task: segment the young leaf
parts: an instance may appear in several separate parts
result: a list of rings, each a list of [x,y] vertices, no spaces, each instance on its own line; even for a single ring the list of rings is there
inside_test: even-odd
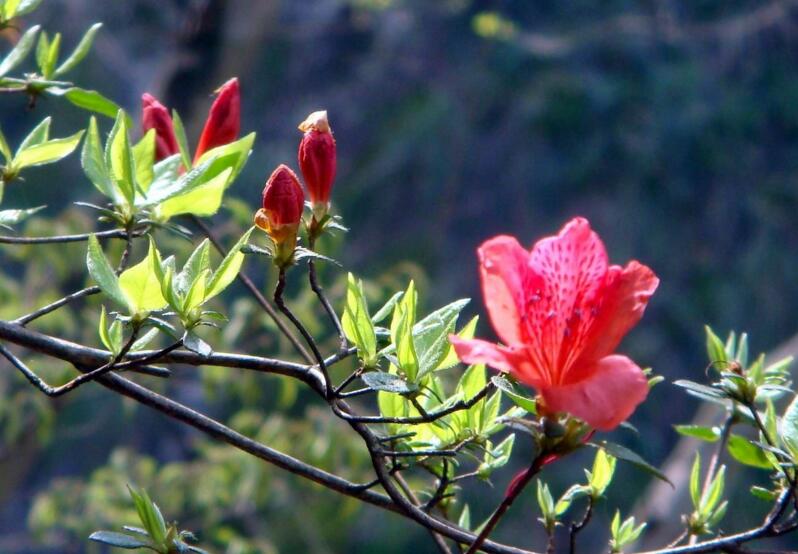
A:
[[[102,27],[102,23],[95,23],[85,33],[74,50],[66,60],[54,71],[53,75],[57,77],[68,72],[78,65],[83,60],[90,50],[95,37],[100,28]]]
[[[17,169],[42,165],[55,162],[71,154],[77,147],[83,135],[83,130],[69,137],[51,140],[40,143],[18,152],[12,163]]]
[[[172,118],[174,130],[180,152],[180,157],[185,168],[190,168],[192,165],[191,156],[190,156],[187,138],[182,120],[176,110],[172,110]]]
[[[397,375],[378,371],[364,373],[361,378],[366,385],[373,390],[384,391],[397,394],[407,394],[418,390],[418,386],[412,383],[409,383]]]
[[[213,352],[212,347],[192,331],[187,331],[183,338],[183,343],[186,348],[204,357],[210,356]]]
[[[701,475],[700,471],[701,467],[701,462],[700,455],[697,451],[691,471],[689,485],[690,494],[693,505],[696,510],[698,510],[700,506],[701,498],[700,481]]]
[[[111,179],[106,165],[100,136],[96,120],[93,116],[89,124],[88,130],[81,154],[81,164],[84,172],[95,187],[106,197],[111,199],[116,204],[121,203],[124,199],[121,193]]]
[[[157,275],[152,254],[149,254],[139,263],[123,272],[119,278],[119,286],[127,299],[131,313],[135,313],[155,311],[165,307],[168,303],[163,296]],[[149,248],[153,248],[152,242]]]
[[[157,212],[160,218],[168,219],[177,215],[188,214],[207,217],[215,214],[221,207],[225,189],[232,173],[232,168],[227,168],[206,182],[198,180],[193,183],[188,191],[167,199],[158,206]]]
[[[706,341],[706,345],[707,353],[710,363],[715,364],[722,364],[727,361],[726,351],[722,342],[709,326],[705,326],[705,331],[707,336]]]
[[[373,323],[370,318],[363,292],[362,282],[358,282],[350,272],[347,278],[347,291],[346,302],[341,323],[346,337],[358,348],[358,355],[365,367],[370,368],[375,366],[377,361],[376,338]]]
[[[119,105],[104,96],[97,91],[84,89],[78,87],[64,88],[52,86],[45,89],[45,92],[51,95],[65,98],[74,105],[82,109],[103,115],[113,119],[121,109]],[[131,122],[128,116],[125,116],[128,126],[131,127]]]
[[[0,211],[0,226],[9,227],[20,222],[45,208],[45,206],[39,206],[39,207],[27,209],[12,209]]]
[[[88,242],[87,261],[87,267],[90,275],[97,283],[105,294],[122,306],[128,307],[128,302],[126,297],[119,285],[119,281],[113,269],[106,258],[96,237],[92,234],[89,238]]]
[[[377,313],[372,317],[372,321],[374,324],[378,324],[390,315],[394,309],[398,301],[403,297],[405,291],[399,291],[393,295]]]
[[[695,425],[675,425],[674,428],[681,435],[699,439],[700,440],[708,442],[716,442],[720,437],[720,430],[716,427],[707,427]]]
[[[589,483],[591,490],[591,494],[595,500],[603,494],[612,480],[616,463],[616,459],[612,456],[608,454],[602,449],[598,449],[593,464],[589,479]]]
[[[48,140],[52,118],[48,116],[39,123],[22,141],[18,149],[18,153]]]
[[[22,62],[29,53],[35,42],[36,35],[40,29],[40,25],[35,25],[27,30],[20,38],[15,46],[3,60],[0,64],[0,77],[4,76]]]
[[[798,464],[798,396],[796,396],[787,408],[782,417],[779,431],[781,439],[789,452],[794,462]]]
[[[739,435],[732,434],[729,438],[728,446],[727,447],[730,454],[733,458],[742,464],[768,470],[773,470],[774,468],[763,450],[745,438]]]
[[[128,133],[128,127],[125,114],[121,109],[117,114],[114,125],[109,135],[105,150],[105,163],[111,177],[122,192],[129,205],[133,206],[135,198],[135,185],[134,180],[135,170],[133,164],[133,156]]]
[[[518,393],[512,383],[503,376],[501,375],[494,375],[491,379],[495,386],[504,392],[511,400],[514,404],[531,414],[536,414],[537,407],[536,402],[534,399],[526,397]]]
[[[247,242],[254,228],[250,228],[239,240],[227,254],[211,277],[206,292],[206,301],[211,298],[219,294],[228,287],[238,274],[245,257],[241,249]]]
[[[148,548],[153,550],[153,543],[144,539],[121,533],[109,531],[98,531],[93,533],[89,536],[89,540],[114,547],[128,549]]]
[[[185,295],[196,280],[197,276],[202,272],[210,269],[210,243],[209,239],[205,239],[194,250],[184,265],[181,272],[175,277],[175,287],[178,293]]]
[[[138,185],[139,189],[146,193],[150,186],[154,178],[155,148],[155,129],[150,129],[138,143],[132,147],[135,171],[135,179]]]
[[[603,448],[608,453],[617,458],[631,463],[639,468],[644,470],[669,484],[673,487],[673,483],[659,470],[651,465],[636,453],[621,445],[607,441],[602,440],[595,443],[587,443],[593,446]]]

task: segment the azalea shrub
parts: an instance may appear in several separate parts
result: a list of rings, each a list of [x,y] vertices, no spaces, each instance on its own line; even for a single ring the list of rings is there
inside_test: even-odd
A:
[[[519,496],[533,495],[546,551],[633,552],[647,522],[611,506],[605,545],[580,543],[579,536],[610,489],[617,463],[627,463],[666,483],[669,477],[606,434],[621,427],[634,433],[635,410],[662,380],[648,366],[656,360],[634,360],[623,353],[622,339],[640,322],[660,282],[655,270],[638,261],[611,265],[604,243],[586,219],[576,216],[546,238],[489,236],[477,250],[474,278],[481,282],[481,305],[461,298],[424,314],[415,279],[387,291],[340,266],[335,248],[351,232],[336,212],[337,152],[330,114],[319,109],[299,124],[298,159],[267,169],[262,196],[242,205],[228,196],[257,142],[240,115],[245,93],[234,76],[216,91],[203,130],[196,140],[188,136],[179,114],[143,90],[141,113],[130,114],[102,94],[63,79],[89,55],[99,24],[91,28],[62,62],[61,39],[28,22],[37,0],[0,2],[0,25],[25,29],[0,64],[0,85],[9,97],[24,96],[35,111],[38,99],[48,95],[61,108],[87,111],[87,127],[53,139],[49,116],[18,140],[0,135],[3,164],[0,188],[3,266],[14,264],[13,249],[79,248],[82,288],[0,320],[0,355],[4,369],[24,380],[38,413],[46,413],[47,403],[101,389],[103,395],[119,395],[203,434],[196,473],[184,464],[171,473],[130,452],[116,454],[108,471],[93,475],[89,488],[114,491],[115,510],[83,508],[82,517],[66,525],[77,488],[55,491],[35,504],[31,526],[66,526],[92,544],[165,553],[219,551],[267,551],[262,538],[219,531],[217,506],[242,500],[266,504],[257,487],[279,471],[309,482],[349,500],[387,510],[428,531],[431,543],[442,552],[520,553],[529,547],[498,541],[494,532]],[[688,482],[692,511],[673,515],[683,531],[656,553],[745,552],[748,544],[798,530],[798,406],[789,376],[790,358],[770,363],[749,354],[747,336],[732,334],[725,341],[706,328],[707,367],[695,370],[695,380],[674,383],[719,410],[721,425],[700,426],[674,420],[678,434],[714,444],[709,459],[694,458]],[[22,205],[15,192],[32,167],[78,159],[86,178],[79,207],[87,228],[71,234],[32,235],[25,232],[48,207]],[[217,393],[234,386],[245,399],[266,380],[284,387],[284,402],[248,401],[247,410],[226,422],[187,405],[173,379],[185,371],[198,371],[205,387]],[[725,484],[728,464],[750,466],[764,473],[750,493],[762,501],[762,520],[750,529],[728,529],[723,519],[731,507]],[[185,530],[157,505],[175,488],[204,501],[206,529]],[[545,476],[549,467],[583,463],[585,450],[592,453],[583,479],[555,492]],[[466,499],[493,484],[507,484],[495,507],[470,506]],[[242,292],[268,324],[251,328],[236,301]],[[310,397],[310,408],[297,417],[287,412],[299,390]],[[268,356],[247,346],[264,335],[272,341]],[[221,465],[241,472],[240,479],[215,478]],[[52,323],[64,312],[76,320],[70,330]],[[234,216],[221,223],[226,210],[246,213],[247,225]],[[263,415],[286,408],[278,424]],[[10,430],[11,416],[0,410],[0,421]],[[484,308],[489,324],[480,325],[477,314]],[[59,363],[61,372],[53,374],[46,364]],[[324,289],[330,283],[342,283],[329,294]]]

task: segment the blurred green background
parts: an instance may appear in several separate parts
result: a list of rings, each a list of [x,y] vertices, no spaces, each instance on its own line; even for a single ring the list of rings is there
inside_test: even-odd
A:
[[[613,262],[636,258],[653,267],[663,281],[642,322],[621,349],[669,379],[704,377],[703,325],[749,331],[755,351],[768,351],[794,335],[798,294],[798,217],[798,2],[738,0],[560,1],[288,0],[46,0],[31,19],[73,44],[93,21],[106,23],[89,58],[73,78],[84,87],[98,89],[137,115],[142,92],[149,91],[180,112],[195,143],[214,89],[232,75],[241,79],[244,132],[258,132],[254,152],[215,227],[230,240],[258,205],[264,180],[278,162],[296,166],[297,125],[310,111],[327,108],[338,144],[339,167],[333,203],[352,231],[327,247],[351,270],[374,283],[374,294],[400,288],[411,275],[422,283],[422,303],[428,309],[466,295],[476,299],[466,311],[481,313],[474,248],[493,234],[510,233],[528,245],[575,215],[587,216],[605,241]],[[197,531],[213,552],[433,552],[429,536],[409,523],[296,481],[257,461],[211,443],[156,414],[135,408],[93,385],[55,402],[37,396],[3,363],[0,380],[0,553],[100,552],[84,540],[92,529],[118,525],[131,510],[123,489],[126,481],[147,487],[168,516]],[[369,478],[357,441],[287,382],[210,370],[176,372],[168,392],[276,445],[356,478]],[[59,295],[54,282],[68,292],[84,284],[83,246],[0,249],[0,317],[10,318]],[[91,229],[91,215],[70,205],[95,195],[75,157],[29,173],[25,183],[8,189],[4,207],[50,206],[23,228],[28,235]],[[669,424],[688,421],[698,404],[670,384],[659,385],[632,419],[642,435],[619,430],[617,438],[660,464],[678,439]],[[3,131],[13,145],[46,114],[56,112],[56,137],[86,125],[87,113],[48,98],[28,112],[23,97],[0,98]],[[218,338],[238,351],[292,355],[240,290],[227,327]],[[496,537],[539,549],[543,536],[529,500],[514,509]],[[99,304],[95,300],[48,319],[39,328],[95,343],[94,323],[75,329],[75,321],[95,321]],[[627,513],[649,478],[622,466],[617,485],[597,517],[607,522],[617,502]],[[513,471],[509,468],[496,477],[494,488],[475,483],[466,494],[481,519],[498,499]],[[729,529],[757,520],[765,507],[748,502],[743,488],[739,508],[726,517]],[[577,463],[551,476],[555,492],[582,475]],[[293,291],[308,320],[316,313],[305,290]],[[334,297],[344,291],[338,273],[323,274]],[[69,370],[33,358],[53,379]],[[514,458],[520,468],[529,449],[520,436]],[[314,332],[328,333],[319,319]],[[590,540],[603,540],[599,527]]]

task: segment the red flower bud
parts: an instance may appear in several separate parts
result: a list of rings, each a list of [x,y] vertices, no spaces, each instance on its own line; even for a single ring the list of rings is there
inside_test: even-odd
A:
[[[299,129],[305,133],[300,143],[298,153],[298,162],[306,184],[316,219],[320,220],[326,213],[329,207],[330,194],[336,171],[336,144],[327,117],[327,111],[318,111],[311,114],[299,125]]]
[[[218,89],[217,96],[210,109],[194,158],[195,163],[204,153],[216,147],[230,143],[237,139],[240,131],[240,92],[238,78],[232,78]]]
[[[174,132],[173,123],[167,108],[154,97],[148,93],[142,94],[142,127],[145,134],[151,129],[155,129],[155,161],[159,161],[179,152],[179,146]]]
[[[269,235],[283,255],[278,252],[277,258],[285,261],[286,255],[290,258],[296,244],[296,238],[304,206],[304,195],[298,179],[295,173],[285,165],[280,164],[274,171],[269,178],[263,190],[262,208],[255,214],[255,224]]]

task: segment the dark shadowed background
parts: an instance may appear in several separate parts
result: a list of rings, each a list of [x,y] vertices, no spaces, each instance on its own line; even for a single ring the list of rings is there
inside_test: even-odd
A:
[[[230,209],[216,217],[220,227],[256,208],[265,179],[278,162],[296,166],[297,125],[311,111],[327,108],[337,141],[339,164],[333,204],[352,231],[331,249],[358,276],[400,287],[407,274],[418,278],[426,309],[466,296],[476,299],[466,311],[482,314],[474,248],[496,233],[510,233],[528,245],[575,215],[586,216],[606,242],[612,261],[640,260],[654,268],[663,281],[643,321],[624,342],[621,349],[665,377],[702,379],[706,363],[702,326],[750,332],[753,351],[768,351],[794,335],[798,294],[798,181],[798,1],[730,0],[582,1],[377,0],[259,1],[231,0],[45,0],[35,19],[73,44],[93,21],[105,22],[92,53],[73,79],[116,100],[137,118],[141,94],[147,90],[181,113],[195,144],[214,88],[234,75],[241,80],[244,132],[257,131],[256,149],[231,193]],[[87,389],[83,395],[54,408],[32,399],[34,422],[14,423],[29,433],[8,434],[0,459],[0,553],[88,552],[84,533],[112,519],[108,488],[119,490],[128,481],[146,483],[170,516],[199,531],[213,552],[433,552],[428,536],[407,522],[285,478],[256,461],[234,456],[153,414]],[[276,398],[273,389],[251,398],[210,371],[179,394],[272,439],[323,450],[327,459],[360,467],[353,439],[306,403]],[[660,464],[678,439],[670,424],[689,421],[698,404],[668,383],[659,385],[631,420],[642,434],[619,430],[615,437]],[[48,203],[47,215],[72,218],[77,229],[90,225],[89,215],[77,215],[69,203],[93,193],[75,158],[31,173],[26,185],[14,190],[14,208]],[[23,98],[0,98],[3,131],[13,144],[45,114],[57,108],[54,135],[85,125],[87,113],[45,99],[30,113]],[[600,541],[617,503],[627,514],[649,477],[624,465],[590,539]],[[531,494],[497,531],[498,538],[540,548]],[[514,472],[507,467],[490,486],[475,483],[467,493],[475,519],[485,517]],[[759,518],[763,509],[743,488],[725,523],[731,529]],[[82,267],[68,269],[69,255],[55,249],[38,267],[80,286]],[[556,493],[582,474],[576,463],[549,478]],[[18,290],[3,282],[0,297],[7,306],[27,307]],[[14,265],[8,272],[35,286],[37,275]],[[528,450],[519,436],[514,461],[520,467]],[[51,438],[25,439],[45,422]],[[290,407],[286,416],[274,415],[277,400]],[[240,300],[240,320],[248,317],[250,305]],[[268,353],[272,347],[265,338],[256,348]]]

